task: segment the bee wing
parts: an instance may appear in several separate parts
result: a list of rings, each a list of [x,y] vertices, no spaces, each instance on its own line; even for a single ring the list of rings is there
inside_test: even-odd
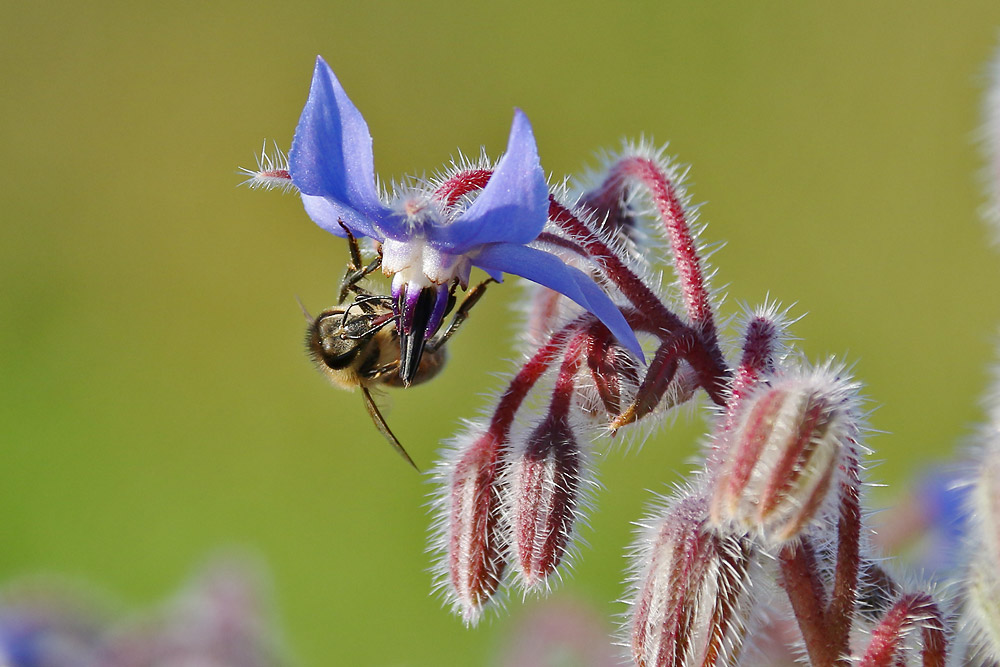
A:
[[[367,387],[362,386],[361,389],[365,404],[367,410],[377,428],[393,447],[413,468],[419,472],[418,467],[392,432],[382,416]]]

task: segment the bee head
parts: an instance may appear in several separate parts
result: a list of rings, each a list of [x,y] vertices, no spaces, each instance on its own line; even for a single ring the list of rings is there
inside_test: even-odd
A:
[[[335,308],[321,312],[312,323],[308,325],[306,333],[306,346],[310,355],[318,365],[322,365],[334,370],[343,370],[352,364],[367,341],[353,337],[356,321],[344,322],[344,309]]]

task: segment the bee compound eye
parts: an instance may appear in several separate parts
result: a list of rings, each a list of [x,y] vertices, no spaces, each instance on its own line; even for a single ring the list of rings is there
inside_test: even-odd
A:
[[[318,337],[318,348],[319,356],[327,367],[337,370],[343,369],[352,364],[363,346],[362,342],[346,338],[341,330],[337,332]]]
[[[339,312],[326,311],[318,316],[313,327],[317,330],[319,336],[323,338],[337,335],[341,331],[343,324],[343,314]]]
[[[307,327],[306,338],[307,350],[316,362],[335,370],[345,369],[354,359],[358,351],[358,343],[344,338],[345,333],[341,324],[342,312],[324,311]]]

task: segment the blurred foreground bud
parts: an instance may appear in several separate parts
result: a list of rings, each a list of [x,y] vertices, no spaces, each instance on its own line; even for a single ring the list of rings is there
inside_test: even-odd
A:
[[[1000,49],[994,55],[989,65],[988,80],[988,89],[985,97],[984,112],[984,125],[982,131],[982,141],[987,160],[987,166],[985,175],[986,187],[989,200],[984,212],[987,220],[993,225],[996,232],[995,240],[1000,241]]]
[[[226,559],[212,564],[175,598],[155,613],[123,624],[110,634],[102,667],[165,667],[169,666],[230,667],[277,667],[288,664],[281,650],[262,576],[253,565],[241,560]]]
[[[712,522],[717,526],[733,526],[739,531],[753,531],[769,543],[780,544],[795,538],[817,514],[829,495],[834,477],[846,457],[857,457],[856,440],[859,429],[857,385],[832,368],[825,367],[813,372],[794,373],[774,379],[748,396],[732,430],[720,435],[729,441],[721,447],[726,452],[717,480],[711,511]]]
[[[0,599],[0,666],[5,667],[97,667],[102,664],[100,657],[101,642],[107,621],[106,610],[93,603],[90,596],[73,591],[78,587],[52,581],[25,583],[6,590]]]
[[[975,629],[977,649],[1000,663],[1000,433],[994,426],[987,435],[992,439],[984,453],[979,471],[970,495],[972,511],[968,545],[969,561],[965,591],[968,620]]]
[[[613,639],[605,620],[595,604],[580,599],[562,598],[541,603],[520,616],[502,645],[497,661],[489,663],[504,667],[552,667],[559,665],[582,667],[622,667],[620,652],[613,645]]]
[[[633,566],[637,574],[629,621],[631,652],[636,665],[647,667],[698,665],[702,667],[737,664],[757,590],[752,584],[753,571],[758,567],[752,543],[743,537],[718,535],[707,526],[707,504],[701,494],[685,497],[672,503],[666,511],[647,525],[637,547]]]

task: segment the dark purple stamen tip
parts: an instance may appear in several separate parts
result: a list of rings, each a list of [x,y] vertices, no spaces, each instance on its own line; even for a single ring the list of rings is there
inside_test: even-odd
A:
[[[451,298],[450,290],[442,286],[437,288],[427,288],[435,290],[434,305],[425,329],[425,336],[428,340],[435,335],[440,327],[445,315],[448,311]]]
[[[401,312],[400,337],[401,348],[399,374],[405,385],[411,384],[419,368],[420,360],[429,336],[427,334],[428,324],[435,310],[437,288],[429,287],[411,295],[405,288],[401,293],[397,303],[397,309]]]

